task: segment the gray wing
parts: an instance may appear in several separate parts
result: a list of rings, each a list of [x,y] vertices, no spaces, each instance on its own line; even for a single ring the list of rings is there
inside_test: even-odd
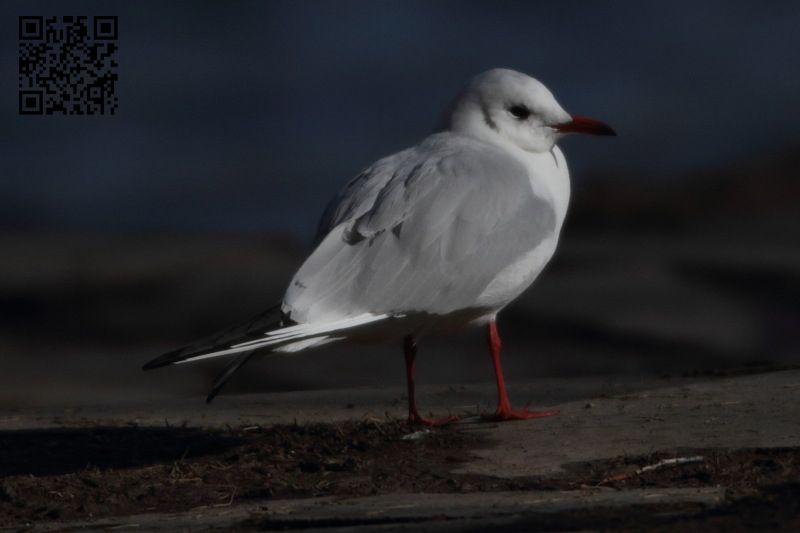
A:
[[[285,296],[284,307],[294,321],[323,322],[363,312],[403,314],[417,312],[441,314],[473,308],[481,293],[502,270],[536,248],[555,231],[555,215],[549,202],[533,194],[525,167],[498,149],[470,139],[434,136],[420,146],[383,160],[348,184],[336,204],[329,209],[320,228],[329,232],[297,273]]]
[[[378,161],[348,182],[345,186],[327,206],[318,226],[314,244],[319,244],[335,226],[344,221],[355,219],[373,208],[376,198],[392,179],[397,171],[405,166],[410,159],[415,157],[417,151],[412,148],[382,159]]]

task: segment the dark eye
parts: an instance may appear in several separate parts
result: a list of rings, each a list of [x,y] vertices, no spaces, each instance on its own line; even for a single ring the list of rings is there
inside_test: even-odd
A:
[[[530,116],[531,112],[528,108],[523,105],[513,105],[508,108],[508,112],[514,117],[519,120],[525,120]]]

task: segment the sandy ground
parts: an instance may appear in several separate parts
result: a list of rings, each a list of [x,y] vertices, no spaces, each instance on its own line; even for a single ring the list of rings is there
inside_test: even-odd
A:
[[[800,523],[800,371],[792,370],[730,377],[615,381],[585,379],[515,382],[511,384],[515,402],[560,411],[560,416],[532,421],[500,424],[478,422],[476,415],[494,401],[491,386],[425,387],[419,399],[427,412],[459,414],[463,421],[451,427],[422,433],[394,421],[404,413],[403,391],[393,388],[367,388],[222,397],[219,403],[206,407],[200,398],[109,406],[87,405],[63,409],[25,407],[0,411],[3,482],[0,498],[4,526],[49,530],[94,527],[264,529],[353,527],[362,530],[556,530],[597,527],[729,530],[772,525],[785,529]],[[41,509],[28,508],[18,498],[47,489],[50,501]],[[70,446],[86,453],[86,441],[92,443],[86,462],[74,459]],[[22,450],[19,445],[34,433],[40,448]],[[95,491],[105,495],[92,503],[70,504]],[[140,443],[139,455],[134,453],[125,441]],[[189,443],[204,443],[206,447],[193,453]],[[237,474],[220,481],[232,467]],[[48,470],[45,458],[56,457]]]

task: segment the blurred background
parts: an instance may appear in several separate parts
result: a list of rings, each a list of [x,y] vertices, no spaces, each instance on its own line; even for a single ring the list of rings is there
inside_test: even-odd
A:
[[[319,214],[338,188],[374,160],[415,143],[431,130],[443,109],[470,77],[492,67],[509,67],[531,74],[546,84],[568,111],[605,120],[618,131],[618,138],[569,138],[562,143],[573,175],[573,199],[557,256],[531,290],[500,315],[509,381],[548,376],[672,376],[800,364],[800,66],[800,5],[796,2],[498,2],[438,1],[91,2],[69,1],[0,3],[0,235],[0,401],[4,405],[81,403],[204,394],[221,364],[213,362],[143,374],[139,365],[157,354],[247,318],[278,301],[293,272],[308,251]],[[113,116],[19,116],[17,109],[17,16],[73,14],[119,16],[119,111]],[[334,347],[261,361],[231,381],[228,393],[404,383],[399,346]],[[422,343],[418,370],[421,383],[490,382],[492,373],[481,330]]]

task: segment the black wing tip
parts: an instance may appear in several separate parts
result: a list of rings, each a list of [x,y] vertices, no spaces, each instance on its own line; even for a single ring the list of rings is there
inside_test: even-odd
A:
[[[216,383],[212,387],[205,399],[205,404],[211,404],[221,390],[223,386],[227,380],[223,381],[220,384],[219,378]]]
[[[144,364],[141,368],[142,371],[147,371],[151,370],[165,366],[166,366],[170,363],[162,363],[156,359],[157,360],[152,360]]]
[[[187,357],[181,355],[182,349],[174,350],[149,361],[142,366],[142,370],[145,371],[151,370],[174,364]]]
[[[147,371],[159,368],[172,364],[168,362],[163,362],[158,359],[154,359],[144,364],[141,368],[142,371]]]
[[[141,370],[146,371],[176,364],[191,358],[216,352],[231,347],[234,342],[253,340],[253,331],[257,331],[256,337],[261,336],[263,332],[278,328],[297,324],[281,312],[281,303],[278,303],[258,315],[253,319],[242,326],[231,328],[203,341],[168,352],[144,364]],[[244,327],[244,334],[240,331],[231,337],[230,334],[231,330],[237,331]],[[269,317],[276,312],[279,314],[273,318]],[[261,323],[262,319],[267,319],[267,324]]]

